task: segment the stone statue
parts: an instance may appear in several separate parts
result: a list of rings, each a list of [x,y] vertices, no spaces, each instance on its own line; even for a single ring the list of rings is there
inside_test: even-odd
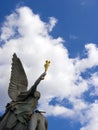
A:
[[[48,130],[48,123],[46,119],[42,113],[43,113],[43,112],[36,110],[36,114],[33,114],[31,118],[29,126],[29,130]]]
[[[41,82],[39,81],[43,80],[46,74],[47,69],[50,63],[50,61],[46,61],[45,68],[45,72],[41,74],[41,76],[37,79],[32,87],[28,90],[27,89],[28,83],[26,75],[24,69],[20,60],[17,56],[18,55],[14,54],[12,60],[12,68],[10,81],[8,91],[9,96],[12,100],[11,102],[7,104],[5,113],[4,114],[1,118],[0,121],[0,130],[47,130],[47,123],[46,119],[43,114],[39,111],[35,112],[34,111],[37,106],[38,102],[39,97],[40,99],[40,94],[37,90],[37,85]]]

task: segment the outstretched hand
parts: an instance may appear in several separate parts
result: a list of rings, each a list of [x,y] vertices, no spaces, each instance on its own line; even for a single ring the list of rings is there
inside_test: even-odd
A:
[[[42,73],[41,77],[40,75],[41,80],[45,80],[44,79],[46,75],[46,72],[45,72],[43,73]]]

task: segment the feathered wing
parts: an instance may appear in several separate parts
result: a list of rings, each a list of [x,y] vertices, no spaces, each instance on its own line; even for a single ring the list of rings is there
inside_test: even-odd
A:
[[[27,91],[28,82],[24,69],[20,60],[17,56],[18,55],[14,54],[12,60],[11,76],[8,90],[8,93],[10,97],[13,101],[16,101],[17,97],[21,92],[26,91]]]

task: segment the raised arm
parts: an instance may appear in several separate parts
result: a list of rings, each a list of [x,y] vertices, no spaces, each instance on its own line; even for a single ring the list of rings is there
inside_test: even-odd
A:
[[[40,81],[44,79],[47,71],[50,64],[50,61],[48,60],[47,59],[44,65],[45,69],[45,72],[41,74],[41,76],[36,80],[34,84],[29,91],[31,92],[29,93],[34,93],[35,89],[36,91],[37,86],[40,82]]]
[[[35,82],[31,88],[30,87],[29,93],[34,93],[37,88],[38,85],[41,81],[42,79],[43,81],[46,74],[46,72],[45,72],[40,75],[40,76]]]
[[[22,92],[17,98],[17,101],[21,101],[26,99],[27,98],[32,94],[34,94],[34,92],[35,92],[37,87],[41,80],[43,80],[46,74],[46,72],[45,72],[41,74],[39,78],[35,81],[34,85],[27,91],[26,92]]]
[[[37,79],[33,85],[28,91],[24,92],[23,92],[18,96],[17,100],[24,100],[32,94],[34,94],[35,90],[36,92],[37,87],[40,82],[40,81],[44,79],[47,71],[50,64],[50,61],[46,60],[46,63],[44,64],[45,70],[45,72],[41,74],[39,78]]]

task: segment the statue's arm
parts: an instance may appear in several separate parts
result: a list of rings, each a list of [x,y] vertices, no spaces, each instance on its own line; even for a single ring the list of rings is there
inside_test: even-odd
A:
[[[46,74],[46,72],[45,72],[41,74],[39,78],[38,78],[30,89],[29,91],[30,93],[34,93],[38,85],[41,81],[42,80],[43,80]]]
[[[36,80],[34,84],[27,92],[22,92],[19,96],[18,94],[17,101],[21,101],[27,99],[31,94],[35,94],[33,93],[35,92],[37,87],[41,80],[43,80],[46,74],[46,72],[45,72],[41,74],[40,77]]]

